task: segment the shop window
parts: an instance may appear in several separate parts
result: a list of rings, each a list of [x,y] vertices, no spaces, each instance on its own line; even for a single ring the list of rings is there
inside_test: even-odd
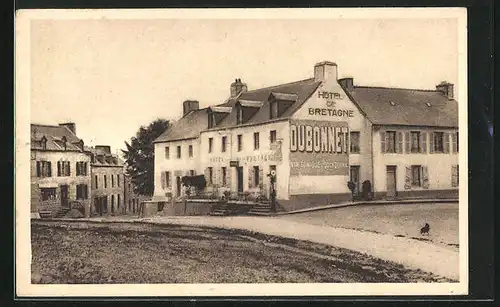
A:
[[[259,142],[260,141],[259,138],[259,134],[260,133],[256,132],[253,134],[254,138],[254,150],[258,150],[260,145]]]
[[[191,145],[189,145],[188,149],[189,157],[192,158],[193,156],[193,146]]]
[[[276,143],[277,138],[277,134],[276,130],[271,130],[270,133],[270,144],[272,144]]]
[[[79,199],[87,199],[88,197],[88,189],[87,185],[83,184],[80,184],[76,186],[76,198]]]
[[[165,158],[168,159],[170,158],[170,153],[169,146],[166,146],[165,149]]]
[[[222,152],[226,152],[226,147],[227,137],[225,136],[224,135],[221,139],[221,148],[222,146],[221,150]]]
[[[238,151],[242,151],[242,135],[240,134],[241,135],[237,135],[237,144],[238,148],[237,146]]]
[[[223,186],[226,186],[227,184],[227,169],[226,167],[222,167],[222,182]]]
[[[411,185],[415,187],[421,187],[422,185],[422,177],[421,179],[422,167],[419,165],[412,165],[411,168]]]
[[[49,161],[38,161],[36,162],[37,172],[37,177],[52,177],[52,173],[51,162]]]
[[[351,132],[350,133],[350,152],[353,153],[360,153],[360,132],[357,132],[353,131]]]
[[[181,146],[177,146],[177,158],[180,159],[181,157]]]
[[[41,188],[41,193],[42,201],[44,201],[56,199],[56,188]]]
[[[434,132],[433,136],[434,144],[434,152],[441,153],[445,152],[444,151],[444,133],[442,132]]]
[[[213,149],[213,138],[209,138],[208,141],[208,152],[211,153],[212,153]]]

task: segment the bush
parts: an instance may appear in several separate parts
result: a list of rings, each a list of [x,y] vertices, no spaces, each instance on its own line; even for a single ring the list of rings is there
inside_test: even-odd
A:
[[[65,217],[70,218],[83,218],[84,216],[85,215],[81,213],[79,209],[73,208],[65,215]]]

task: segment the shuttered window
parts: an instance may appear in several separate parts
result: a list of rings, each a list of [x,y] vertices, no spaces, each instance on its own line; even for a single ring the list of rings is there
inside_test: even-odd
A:
[[[52,175],[52,171],[51,162],[49,161],[37,161],[37,177],[42,177],[40,178],[47,177],[51,177]]]
[[[397,132],[396,135],[396,153],[403,153],[403,133],[401,132]]]
[[[457,165],[452,165],[451,173],[452,171],[451,178],[451,183],[452,187],[458,187],[459,185],[459,166]]]
[[[256,132],[253,134],[254,142],[254,150],[258,150],[260,146],[260,141],[259,134],[260,133]]]
[[[405,189],[410,189],[413,187],[428,189],[429,187],[429,178],[427,166],[416,165],[412,165],[406,167]]]
[[[396,132],[394,131],[387,131],[386,133],[385,148],[386,148],[385,152],[390,153],[395,153],[396,151]]]
[[[458,132],[454,133],[451,133],[451,143],[452,153],[457,153],[458,151]]]
[[[360,132],[356,131],[351,131],[350,134],[350,152],[353,153],[360,153]]]
[[[222,185],[225,186],[227,185],[227,169],[226,167],[222,167]]]
[[[410,134],[411,149],[411,153],[420,153],[421,151],[421,147],[420,149],[421,143],[421,139],[420,132],[418,131],[412,131]]]

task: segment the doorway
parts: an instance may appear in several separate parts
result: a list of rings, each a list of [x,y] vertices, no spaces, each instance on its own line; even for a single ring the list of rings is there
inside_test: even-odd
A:
[[[396,166],[388,166],[386,167],[387,187],[387,197],[391,198],[392,197],[396,197],[397,193],[396,182]]]
[[[237,174],[237,189],[238,193],[242,193],[243,191],[243,166],[242,168],[241,166],[236,168]]]
[[[350,166],[350,181],[354,183],[355,185],[354,194],[355,196],[359,195],[360,189],[360,166],[356,166],[352,165],[354,166]]]
[[[67,207],[69,206],[68,197],[68,192],[69,188],[68,185],[61,185],[60,188],[61,204],[63,207]]]
[[[177,192],[176,196],[178,197],[181,196],[181,180],[180,176],[177,176],[176,179],[176,188]]]

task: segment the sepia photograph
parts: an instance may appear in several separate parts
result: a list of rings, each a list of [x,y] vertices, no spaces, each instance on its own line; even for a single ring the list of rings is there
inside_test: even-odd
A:
[[[459,8],[341,9],[278,9],[20,10],[16,16],[16,102],[16,291],[18,296],[151,296],[448,295],[467,294],[468,274],[467,210],[467,124],[466,9]]]

